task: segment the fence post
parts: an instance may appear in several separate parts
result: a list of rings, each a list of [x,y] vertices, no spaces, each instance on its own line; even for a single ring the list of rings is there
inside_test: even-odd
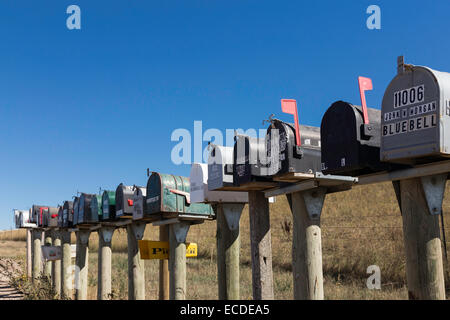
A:
[[[183,221],[169,225],[169,264],[170,286],[170,300],[186,300],[186,245],[185,243],[188,231],[190,227],[190,223]]]
[[[293,273],[294,295],[294,299],[299,300],[324,300],[323,281],[322,254],[321,240],[320,217],[327,190],[323,188],[317,188],[313,190],[298,192],[287,195],[290,205],[293,217],[293,234],[292,257]]]
[[[80,230],[76,232],[77,240],[76,255],[76,259],[75,288],[75,300],[87,300],[88,278],[88,264],[89,250],[88,246],[89,242],[90,230]]]
[[[439,214],[442,214],[442,204],[447,176],[447,174],[441,175],[402,180],[400,182],[400,193],[401,197],[399,202],[402,214],[404,241],[406,253],[406,271],[409,299],[433,300],[445,300],[445,288],[441,245],[439,223]]]
[[[33,251],[32,253],[33,257],[33,261],[32,276],[33,282],[40,276],[42,263],[41,243],[42,235],[42,230],[40,229],[34,229],[33,232]]]
[[[27,228],[26,230],[27,236],[27,240],[26,245],[27,249],[26,253],[27,271],[27,278],[30,279],[31,279],[32,275],[32,230],[31,228]]]
[[[268,199],[265,197],[263,192],[257,191],[249,191],[249,205],[250,227],[250,232],[252,263],[252,275],[253,297],[256,300],[269,300],[274,299],[273,288],[272,256],[269,208]]]
[[[57,295],[60,296],[61,292],[61,260],[56,260],[52,262],[52,286],[54,289]],[[58,230],[54,230],[53,232],[52,230],[52,235],[53,245],[61,247],[61,240],[60,233]]]
[[[45,261],[44,264],[44,272],[45,276],[47,276],[50,282],[51,284],[52,282],[52,278],[51,280],[52,272],[52,261]],[[48,230],[46,231],[45,232],[45,238],[44,245],[47,246],[52,246],[52,231]]]
[[[239,203],[219,203],[216,205],[217,223],[217,231],[216,235],[217,241],[217,256],[218,278],[218,286],[219,300],[238,300],[240,297],[240,290],[239,283],[240,271],[239,266],[240,238],[239,221],[244,205]]]
[[[62,249],[61,272],[61,298],[72,298],[72,291],[73,287],[72,282],[72,273],[71,240],[71,232],[65,230],[60,232],[61,241]]]
[[[115,228],[113,227],[103,227],[98,230],[99,243],[98,254],[98,285],[97,300],[106,300],[110,298],[111,292],[111,263],[112,255],[111,244],[112,238]]]
[[[168,259],[160,259],[159,262],[159,300],[169,300],[169,293],[170,289],[169,284],[169,263]],[[169,242],[169,225],[161,225],[159,228],[159,241]]]
[[[145,266],[144,261],[140,257],[138,244],[138,240],[142,239],[145,231],[146,223],[141,223],[134,222],[127,225],[128,251],[128,296],[129,300],[145,300]]]

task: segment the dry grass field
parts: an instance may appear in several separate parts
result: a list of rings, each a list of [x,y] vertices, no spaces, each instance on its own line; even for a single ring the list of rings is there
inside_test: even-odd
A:
[[[321,219],[325,299],[407,299],[407,292],[405,284],[405,263],[401,217],[391,183],[384,183],[376,185],[356,187],[349,191],[327,195]],[[217,299],[216,234],[216,224],[214,220],[191,228],[187,241],[199,243],[199,257],[187,259],[187,299]],[[292,217],[285,196],[277,198],[275,204],[270,204],[275,299],[293,299],[291,265]],[[116,230],[113,240],[113,275],[112,283],[114,299],[127,299],[127,243],[125,230]],[[252,299],[249,224],[248,211],[245,207],[241,222],[241,299]],[[0,232],[0,256],[16,257],[23,259],[25,252],[25,233],[20,230]],[[97,234],[93,233],[90,238],[89,291],[89,299],[96,299],[97,273],[97,251],[98,245]],[[149,260],[145,262],[146,268],[146,289],[147,299],[158,299],[158,262]],[[378,265],[381,270],[381,290],[369,290],[366,286],[367,275],[366,270],[369,265]],[[447,193],[444,203],[444,215],[447,234],[447,245],[450,245],[450,198]],[[145,234],[145,239],[158,240],[158,228],[148,225]],[[447,298],[450,294],[449,269],[446,265]]]

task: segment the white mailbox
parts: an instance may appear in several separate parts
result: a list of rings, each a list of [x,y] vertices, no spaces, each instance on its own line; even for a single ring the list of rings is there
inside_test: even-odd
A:
[[[190,178],[190,201],[193,203],[212,203],[216,202],[227,203],[248,203],[248,192],[226,191],[213,191],[209,190],[208,183],[208,165],[201,163],[193,163],[191,167]],[[231,176],[231,184],[232,182],[232,174]],[[232,147],[231,150],[232,153]]]
[[[208,178],[208,189],[212,191],[220,189],[221,190],[225,190],[229,188],[233,189],[233,147],[227,147],[210,144],[210,150],[208,160],[207,176]]]
[[[15,226],[17,228],[32,228],[36,227],[36,224],[35,224],[30,221],[31,215],[31,210],[14,210],[14,214]]]
[[[133,220],[138,220],[143,219],[144,215],[146,211],[146,195],[147,191],[146,187],[142,187],[134,186],[133,205]]]

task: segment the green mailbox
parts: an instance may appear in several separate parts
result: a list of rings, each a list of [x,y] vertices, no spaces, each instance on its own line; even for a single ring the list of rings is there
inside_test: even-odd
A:
[[[102,221],[105,221],[112,220],[116,219],[115,210],[116,212],[116,206],[115,191],[106,191],[106,189],[103,193],[102,198]]]
[[[167,174],[161,174],[154,171],[149,178],[147,184],[147,193],[146,197],[147,209],[145,216],[150,217],[156,215],[161,215],[165,218],[177,217],[192,220],[215,219],[215,214],[210,204],[200,203],[191,203],[190,198],[190,183],[189,178],[185,177]]]

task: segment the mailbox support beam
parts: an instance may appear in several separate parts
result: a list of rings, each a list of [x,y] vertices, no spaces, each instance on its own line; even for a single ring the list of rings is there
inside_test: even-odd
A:
[[[273,286],[272,256],[269,206],[268,199],[265,197],[263,192],[257,191],[249,191],[249,205],[250,227],[251,252],[252,258],[252,272],[253,298],[256,300],[270,300],[274,299]]]
[[[290,205],[293,217],[293,234],[292,257],[293,272],[294,294],[294,299],[299,300],[324,300],[322,257],[320,217],[327,190],[324,188],[316,188],[316,189],[293,193],[287,195]]]
[[[46,275],[50,282],[51,284],[52,282],[52,278],[51,280],[52,272],[52,261],[45,261],[44,267],[44,271],[45,277]],[[44,245],[47,246],[52,246],[52,232],[51,230],[47,230],[46,232],[45,230],[45,240]]]
[[[240,290],[239,283],[240,271],[239,267],[240,249],[240,236],[239,223],[244,205],[243,203],[218,203],[216,206],[217,220],[217,231],[216,235],[217,241],[217,256],[218,278],[218,288],[219,300],[236,300],[240,299]]]
[[[42,260],[41,262],[42,257],[41,244],[42,233],[43,233],[41,229],[34,229],[33,232],[33,253],[32,251],[33,261],[32,276],[33,282],[39,278],[41,271]]]
[[[143,237],[146,225],[145,223],[139,223],[135,222],[127,225],[128,251],[128,296],[129,300],[145,300],[145,266],[144,261],[140,257],[139,251],[138,240],[141,240]]]
[[[442,254],[439,223],[439,214],[441,211],[443,196],[445,189],[445,184],[447,173],[446,174],[403,180],[400,181],[401,208],[403,223],[403,227],[404,241],[406,253],[406,270],[408,290],[409,299],[432,300],[445,300],[445,289]]]
[[[88,264],[89,250],[88,246],[89,242],[90,230],[80,230],[76,232],[77,239],[76,256],[75,284],[76,285],[75,292],[75,300],[87,300],[88,278]]]
[[[169,263],[170,285],[170,300],[186,300],[186,246],[185,242],[190,226],[190,222],[180,221],[180,222],[169,225]]]
[[[56,261],[52,261],[52,286],[54,289],[58,297],[60,296],[61,292],[61,260],[54,260]],[[53,232],[52,230],[52,235],[53,245],[56,246],[61,246],[61,240],[60,233],[58,230],[54,230]]]
[[[62,248],[61,273],[61,296],[63,299],[72,298],[72,291],[73,287],[72,282],[72,274],[73,266],[72,268],[71,245],[71,232],[63,230],[65,231],[60,231],[60,235]]]
[[[111,267],[112,251],[111,246],[112,238],[115,228],[113,227],[103,227],[98,230],[99,243],[98,256],[98,285],[97,300],[109,300],[111,293]]]
[[[26,247],[27,249],[26,254],[27,278],[30,279],[31,279],[32,275],[32,229],[28,228],[26,229],[27,237],[27,243]]]
[[[170,289],[169,280],[169,263],[168,259],[160,259],[159,262],[159,300],[169,300],[169,293]],[[161,225],[159,228],[159,241],[169,242],[169,225]]]

